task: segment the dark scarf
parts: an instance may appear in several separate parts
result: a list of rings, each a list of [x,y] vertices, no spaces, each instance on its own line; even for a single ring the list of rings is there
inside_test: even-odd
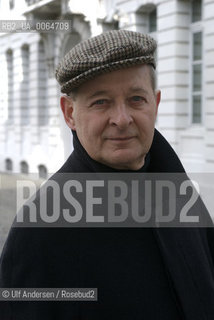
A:
[[[214,320],[214,284],[213,263],[207,238],[207,230],[203,228],[154,228],[153,232],[156,239],[166,267],[168,274],[176,293],[178,299],[182,307],[186,320]],[[153,142],[148,155],[147,154],[145,165],[139,170],[140,172],[169,173],[185,173],[184,169],[181,163],[173,149],[161,134],[156,129],[155,132]],[[59,172],[114,172],[118,170],[110,168],[91,159],[80,143],[75,132],[73,132],[73,139],[74,151]],[[198,207],[207,215],[206,209],[199,198],[200,203]]]

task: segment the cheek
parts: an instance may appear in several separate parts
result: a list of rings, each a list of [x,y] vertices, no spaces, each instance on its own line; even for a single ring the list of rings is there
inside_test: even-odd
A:
[[[92,147],[100,138],[101,140],[103,130],[102,128],[101,121],[99,120],[96,121],[96,119],[92,117],[86,117],[83,119],[84,118],[79,119],[77,126],[77,131],[79,131],[80,132],[82,137],[84,137],[86,143],[91,144]]]
[[[137,118],[136,117],[136,122],[138,127],[141,133],[142,132],[147,132],[153,129],[155,122],[155,114],[151,112],[152,113],[147,113],[143,114]]]
[[[101,138],[104,132],[106,127],[104,119],[102,117],[94,115],[87,119],[87,126],[89,135],[92,135],[99,139],[100,138]]]

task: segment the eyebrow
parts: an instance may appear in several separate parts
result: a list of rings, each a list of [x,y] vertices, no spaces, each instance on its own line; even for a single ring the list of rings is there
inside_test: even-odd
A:
[[[97,97],[101,95],[107,94],[109,92],[106,90],[101,90],[97,91],[91,95],[87,97],[89,98],[88,99],[96,98]]]
[[[149,92],[141,87],[131,87],[131,89],[130,87],[128,91],[129,95],[131,93],[138,93],[145,94],[147,95],[148,93]],[[94,92],[92,95],[88,96],[88,99],[92,99],[102,95],[109,94],[109,91],[107,90],[101,90]]]
[[[130,93],[137,93],[148,94],[148,91],[145,89],[141,87],[131,87],[129,90]]]

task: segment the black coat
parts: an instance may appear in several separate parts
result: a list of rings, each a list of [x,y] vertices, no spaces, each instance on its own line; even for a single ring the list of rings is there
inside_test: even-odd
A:
[[[51,320],[58,319],[62,320],[131,319],[174,320],[178,319],[195,320],[209,320],[214,319],[214,270],[213,265],[214,243],[213,228],[148,228],[144,229],[136,228],[93,228],[89,229],[75,228],[17,228],[13,225],[2,254],[0,265],[0,287],[7,288],[98,288],[98,302],[1,302],[0,307],[0,320],[7,320]],[[154,172],[184,172],[183,168],[175,153],[163,137],[156,131],[146,164],[141,171]],[[58,173],[75,172],[112,172],[113,170],[92,160],[83,149],[74,132],[74,151]]]

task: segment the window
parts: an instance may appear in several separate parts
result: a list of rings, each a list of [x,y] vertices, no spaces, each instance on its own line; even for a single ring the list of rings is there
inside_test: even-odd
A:
[[[29,168],[27,162],[23,161],[20,163],[20,169],[21,173],[26,174],[30,173],[29,172]]]
[[[8,158],[8,159],[5,160],[5,170],[8,171],[12,171],[13,169],[13,167],[12,160]]]
[[[191,15],[191,19],[192,23],[194,23],[202,20],[202,1],[200,0],[193,0],[192,3]]]
[[[157,11],[155,7],[151,12],[150,11],[148,16],[149,20],[149,27],[148,25],[149,29],[149,33],[156,32],[157,30]]]
[[[30,120],[29,98],[29,47],[28,45],[24,45],[21,50],[22,58],[22,73],[21,92],[21,123],[22,125],[26,125],[29,124]]]
[[[9,0],[9,5],[11,11],[14,7],[14,0]]]
[[[202,81],[203,77],[203,36],[201,18],[202,20],[202,4],[200,0],[196,0],[191,2],[191,21],[192,19],[191,28],[191,72],[190,70],[191,78],[191,124],[202,124],[202,114],[203,98],[202,89],[203,85]]]
[[[47,177],[47,170],[45,166],[44,165],[40,165],[38,166],[39,174],[39,178],[41,178],[46,179]]]
[[[192,34],[192,48],[193,46],[192,55],[192,122],[195,123],[201,123],[202,119],[202,32],[197,32]]]
[[[12,124],[14,119],[13,99],[13,91],[14,79],[14,75],[13,56],[13,51],[10,49],[8,49],[6,53],[7,69],[7,97],[8,103],[7,118],[8,122]]]
[[[144,33],[149,33],[152,37],[156,39],[157,25],[157,9],[155,5],[153,4],[148,4],[140,7],[136,12],[136,31]]]
[[[40,126],[44,126],[48,124],[48,114],[47,95],[47,90],[48,74],[46,58],[45,53],[44,42],[41,40],[39,43],[39,70],[38,74],[39,80],[39,103],[38,118],[38,122]]]

